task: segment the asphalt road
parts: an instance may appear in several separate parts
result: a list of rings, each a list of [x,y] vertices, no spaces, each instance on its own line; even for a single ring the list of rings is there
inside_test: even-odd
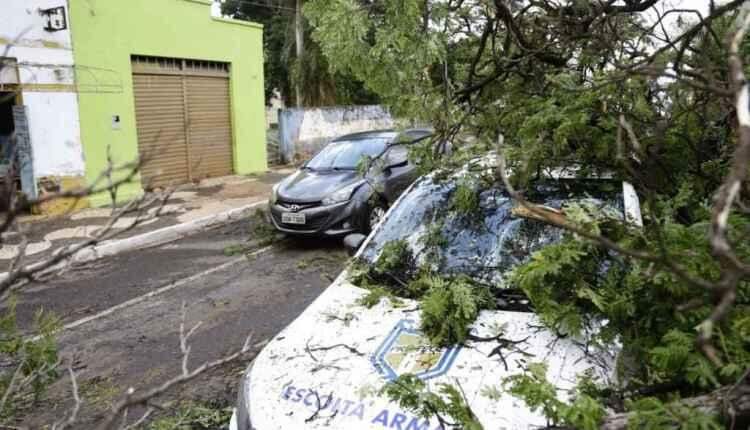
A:
[[[193,366],[222,356],[240,347],[251,332],[255,344],[272,337],[294,319],[310,302],[316,298],[344,266],[347,256],[338,242],[282,240],[250,257],[228,254],[225,250],[246,240],[251,234],[248,222],[243,221],[160,247],[134,252],[73,269],[26,289],[18,298],[18,316],[22,330],[30,330],[34,313],[41,309],[57,315],[67,327],[58,336],[60,352],[66,363],[74,363],[84,404],[80,421],[75,428],[86,428],[131,386],[137,389],[153,386],[174,376],[180,371],[179,330],[184,304],[187,327],[202,323],[191,340],[190,362]],[[253,354],[249,354],[243,362],[217,370],[159,400],[163,405],[178,400],[198,400],[224,403],[233,401],[239,376]],[[24,412],[22,425],[38,428],[53,421],[72,405],[68,378],[60,378],[38,406]]]

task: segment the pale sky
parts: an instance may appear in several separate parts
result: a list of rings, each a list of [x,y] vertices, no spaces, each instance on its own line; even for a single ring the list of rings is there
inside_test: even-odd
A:
[[[668,8],[694,9],[699,10],[703,15],[707,14],[710,3],[710,0],[665,0],[667,1],[660,2],[658,8],[661,10]],[[667,19],[669,28],[668,31],[676,31],[675,24],[678,15],[674,14],[671,19]],[[215,3],[212,7],[211,12],[213,16],[221,16],[219,3]],[[656,18],[656,14],[652,9],[644,13],[654,21]],[[719,5],[727,2],[729,0],[716,0],[715,3]],[[689,18],[692,14],[683,14],[683,18]]]
[[[700,11],[704,16],[708,13],[710,2],[709,0],[665,0],[657,4],[656,8],[662,12],[667,9],[694,9]],[[657,20],[657,14],[652,8],[643,14],[648,16],[653,20]],[[671,18],[666,18],[665,21],[669,21],[670,25],[674,25],[678,16],[677,14],[670,14]],[[696,14],[686,13],[682,13],[683,19],[697,19]],[[715,2],[718,5],[727,2],[719,0]]]

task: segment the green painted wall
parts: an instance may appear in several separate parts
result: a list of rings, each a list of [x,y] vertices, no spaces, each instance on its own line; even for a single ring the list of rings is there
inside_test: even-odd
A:
[[[87,181],[93,182],[107,166],[107,145],[111,148],[112,159],[119,164],[137,159],[138,151],[132,78],[131,55],[142,55],[219,61],[231,63],[231,95],[234,148],[234,169],[239,175],[266,170],[263,76],[262,26],[256,24],[210,17],[210,0],[69,0],[70,17],[79,96],[81,132],[85,158]],[[143,192],[139,182],[122,187],[117,200],[131,198]],[[98,195],[91,198],[91,204],[96,206],[108,203],[108,196]],[[121,130],[112,130],[112,115],[121,115]]]

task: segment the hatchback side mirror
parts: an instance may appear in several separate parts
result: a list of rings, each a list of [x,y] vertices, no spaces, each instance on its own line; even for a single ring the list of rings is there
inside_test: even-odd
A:
[[[404,159],[404,160],[397,161],[390,164],[386,166],[386,169],[392,169],[406,166],[407,164],[408,166],[408,159]]]
[[[352,256],[355,254],[365,240],[366,236],[362,234],[358,233],[353,233],[346,236],[343,241],[348,254]]]

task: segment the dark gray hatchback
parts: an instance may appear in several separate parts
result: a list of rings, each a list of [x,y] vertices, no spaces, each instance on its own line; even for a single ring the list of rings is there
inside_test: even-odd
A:
[[[320,236],[341,236],[354,232],[367,233],[384,215],[388,207],[417,177],[415,166],[408,159],[409,145],[431,137],[433,132],[428,129],[410,129],[400,132],[389,130],[364,132],[342,136],[332,141],[297,171],[274,186],[269,205],[273,225],[279,231],[295,235]],[[370,168],[364,176],[358,167],[364,157],[377,161],[369,162]]]

